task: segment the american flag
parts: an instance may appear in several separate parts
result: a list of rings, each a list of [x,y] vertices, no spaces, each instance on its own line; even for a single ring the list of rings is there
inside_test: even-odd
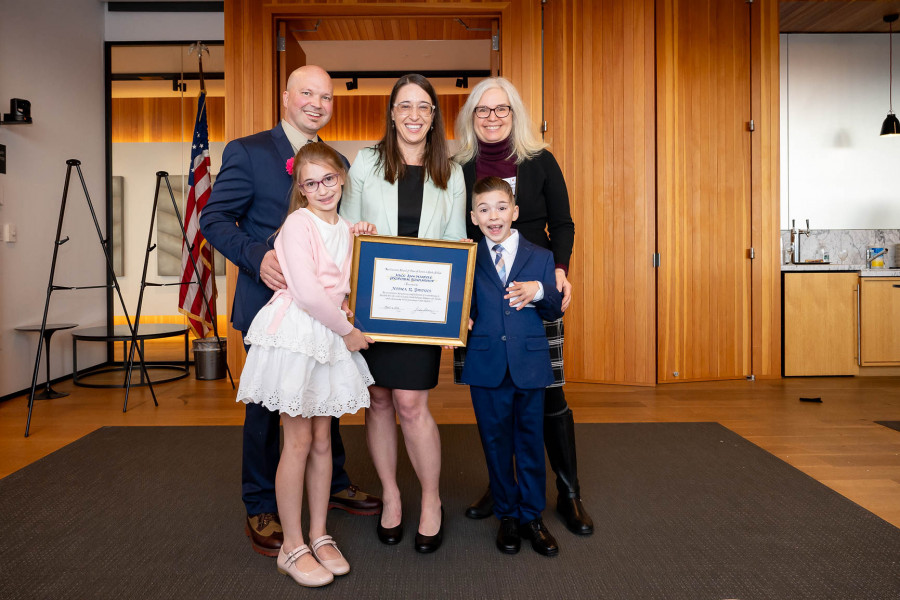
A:
[[[212,248],[202,234],[199,225],[199,216],[211,194],[210,162],[206,108],[206,92],[201,90],[198,100],[197,116],[192,144],[189,190],[185,212],[185,228],[190,247],[183,242],[182,259],[182,273],[179,297],[179,311],[189,317],[189,324],[194,334],[202,339],[212,332],[212,320],[216,318],[216,291]],[[199,273],[195,275],[193,265],[189,257],[189,251],[193,254]],[[211,314],[207,314],[207,305],[200,290],[201,285],[209,302]]]

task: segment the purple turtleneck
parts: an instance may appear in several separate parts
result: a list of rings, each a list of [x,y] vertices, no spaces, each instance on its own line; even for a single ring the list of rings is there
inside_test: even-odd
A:
[[[511,156],[511,140],[508,138],[498,142],[488,142],[478,141],[479,150],[476,160],[476,179],[493,176],[505,179],[516,177],[517,173],[517,167],[515,163],[515,155]]]

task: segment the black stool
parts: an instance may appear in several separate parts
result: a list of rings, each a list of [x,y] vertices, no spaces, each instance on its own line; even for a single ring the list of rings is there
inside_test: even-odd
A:
[[[50,340],[52,336],[56,331],[70,329],[77,327],[77,324],[70,323],[56,324],[47,323],[44,329],[43,339],[45,344],[46,364],[46,373],[47,375],[45,389],[41,392],[35,394],[34,399],[52,399],[64,397],[69,395],[69,393],[53,390],[50,383]],[[41,325],[29,325],[14,328],[16,331],[29,332],[41,332]]]

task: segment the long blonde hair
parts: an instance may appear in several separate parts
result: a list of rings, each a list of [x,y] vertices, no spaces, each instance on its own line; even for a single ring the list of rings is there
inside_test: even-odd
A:
[[[453,158],[457,163],[466,164],[478,156],[478,141],[474,127],[474,111],[485,92],[491,89],[500,89],[506,93],[511,108],[512,128],[510,133],[512,153],[516,158],[516,165],[534,157],[548,146],[536,134],[531,123],[530,116],[518,92],[511,82],[502,77],[492,77],[482,81],[474,87],[460,111],[456,121],[456,136],[461,145]]]

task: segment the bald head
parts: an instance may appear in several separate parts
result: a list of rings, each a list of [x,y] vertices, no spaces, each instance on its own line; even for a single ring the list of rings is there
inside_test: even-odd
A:
[[[310,139],[315,138],[319,130],[329,122],[332,115],[333,99],[333,85],[330,77],[326,71],[320,67],[313,65],[307,65],[294,70],[289,77],[283,95],[284,119],[292,126]]]

